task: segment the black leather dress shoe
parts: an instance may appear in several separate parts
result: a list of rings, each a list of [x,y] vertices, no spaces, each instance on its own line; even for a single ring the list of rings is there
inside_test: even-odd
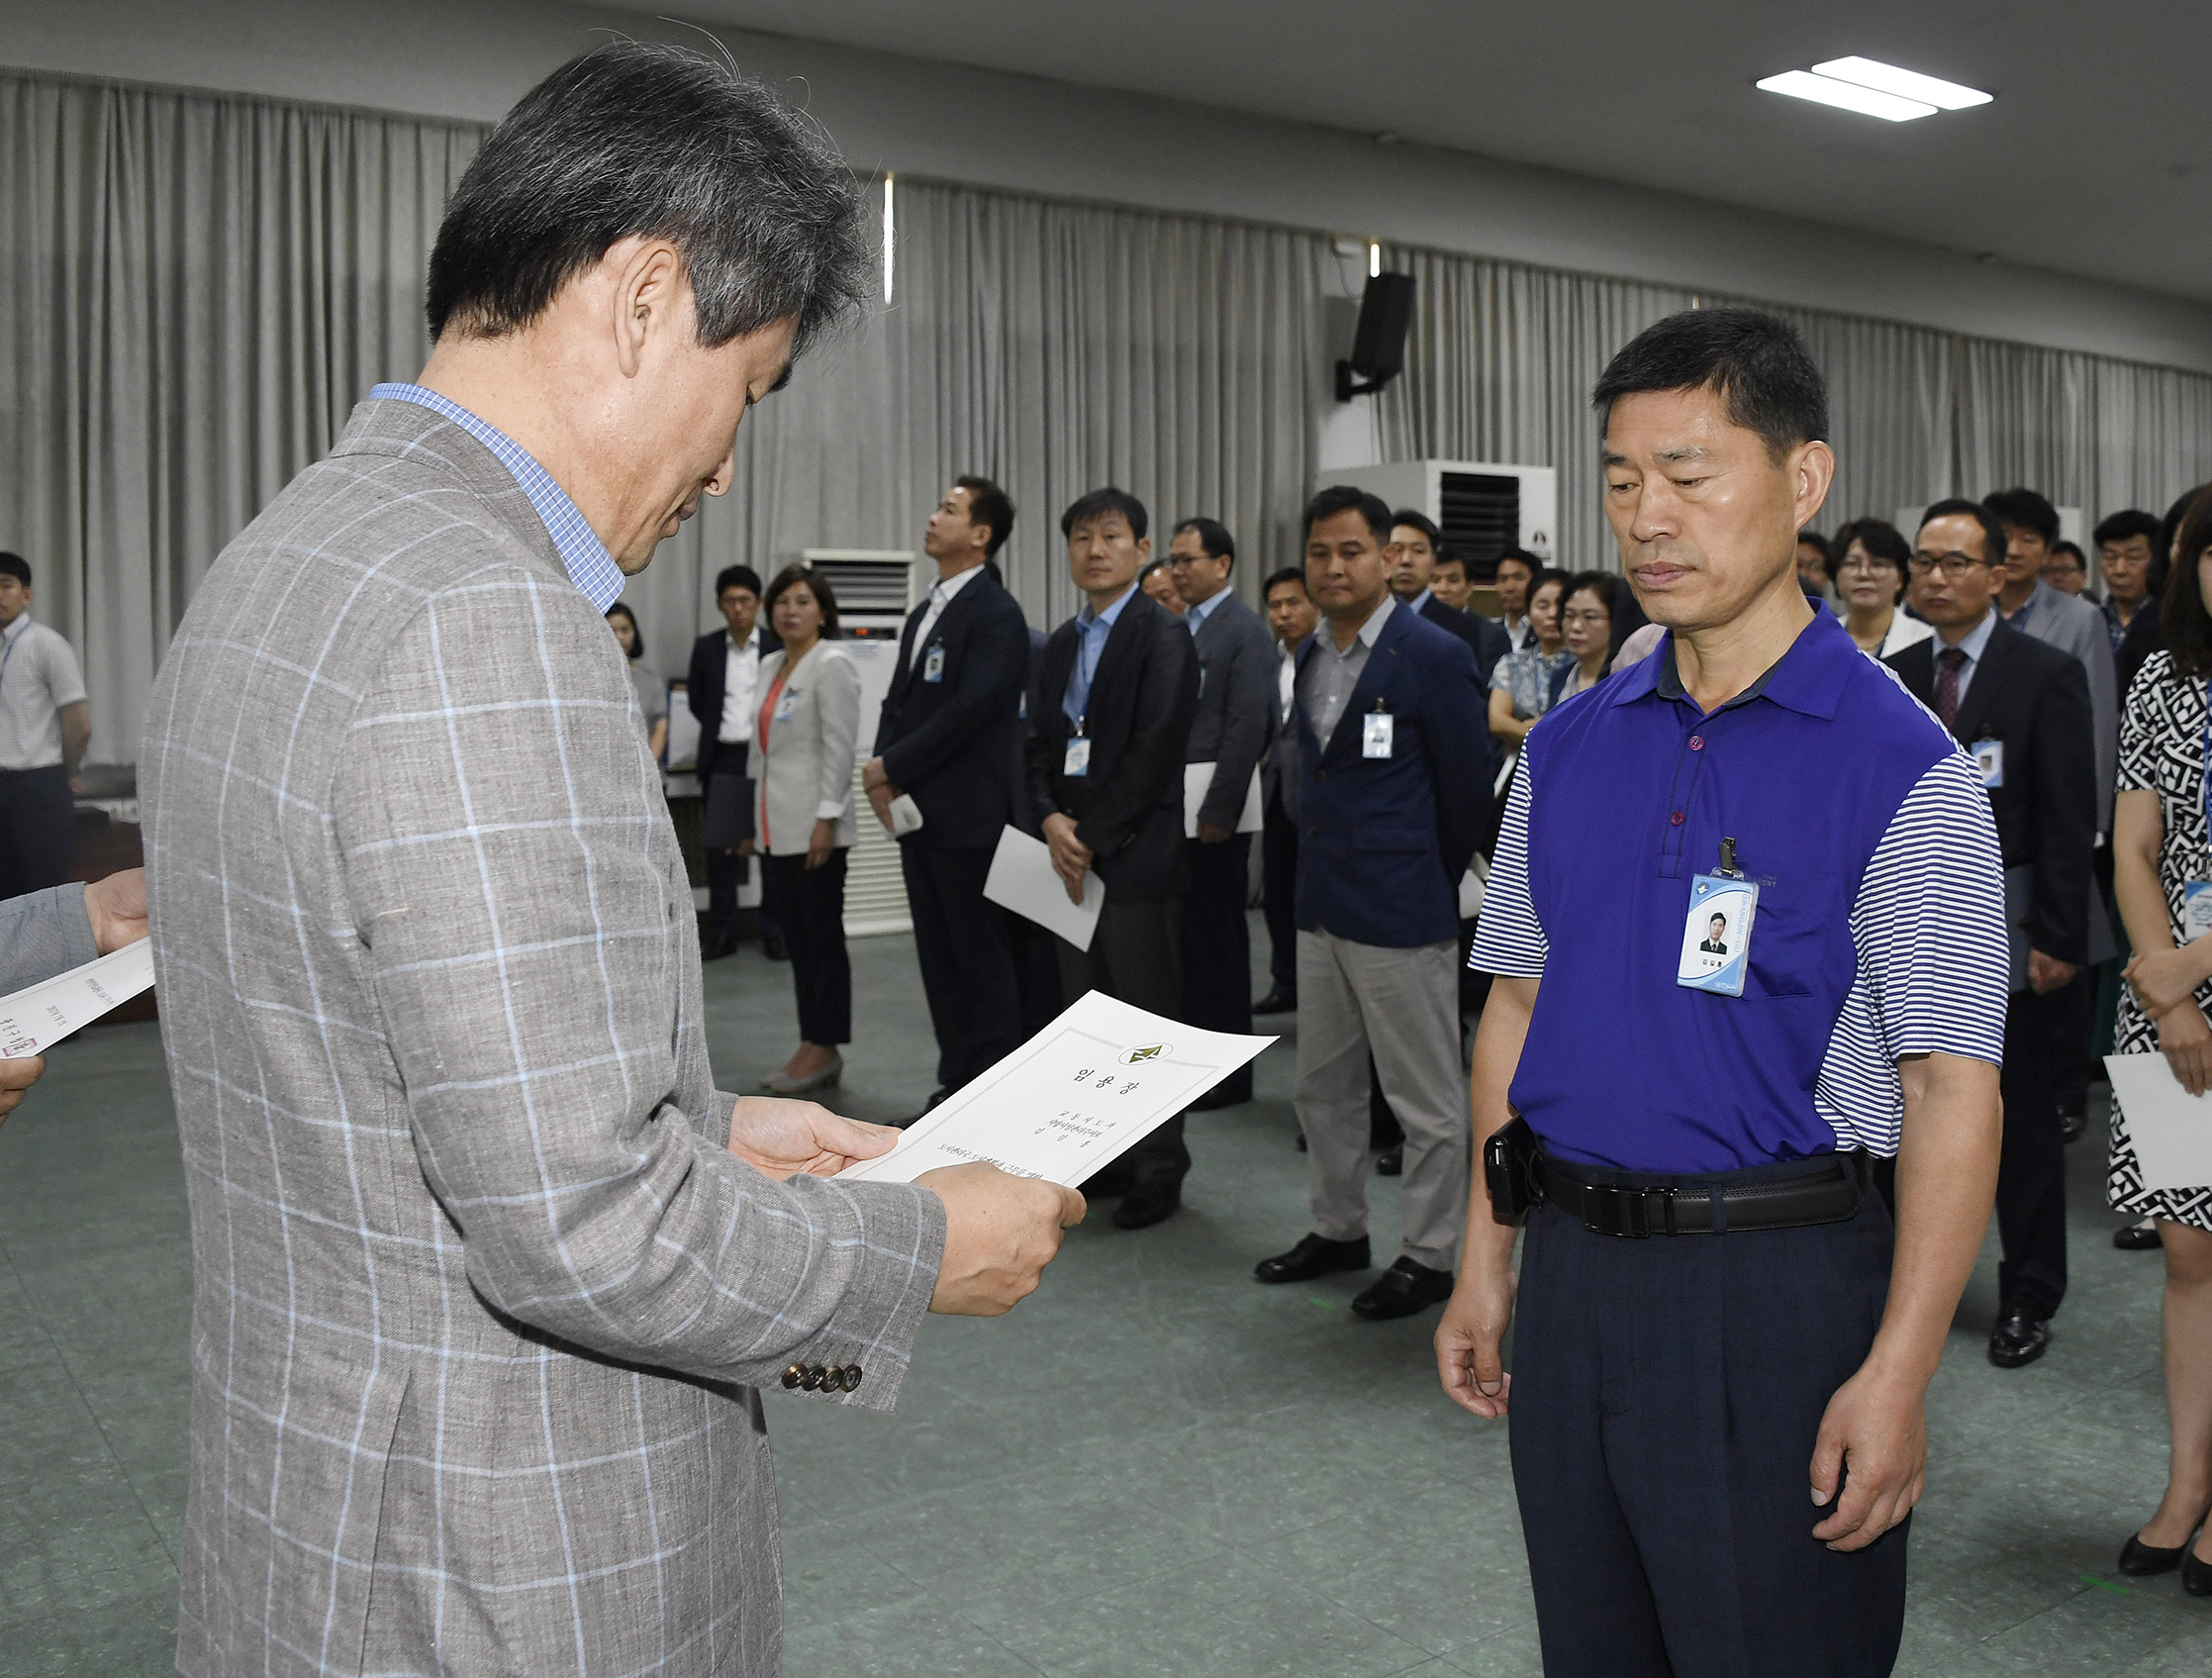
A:
[[[1180,1208],[1180,1190],[1177,1184],[1146,1184],[1138,1183],[1127,1190],[1110,1218],[1114,1228],[1133,1231],[1161,1223]]]
[[[2062,1109],[2058,1112],[2063,1142],[2069,1144],[2078,1140],[2086,1132],[2087,1120],[2085,1111],[2072,1111]]]
[[[1455,1281],[1452,1272],[1427,1267],[1402,1255],[1382,1277],[1353,1301],[1352,1311],[1369,1322],[1391,1320],[1413,1315],[1449,1298]]]
[[[703,961],[710,961],[728,957],[736,951],[737,943],[733,934],[714,934],[702,938],[701,955]]]
[[[764,936],[762,942],[762,954],[771,961],[787,961],[789,957],[788,944],[780,934],[772,933]]]
[[[1248,1103],[1254,1098],[1250,1074],[1225,1080],[1190,1104],[1188,1112],[1208,1112]]]
[[[1375,1169],[1378,1176],[1396,1177],[1403,1173],[1403,1143],[1383,1150],[1376,1156]]]
[[[1305,1281],[1336,1272],[1362,1270],[1371,1267],[1370,1245],[1366,1235],[1350,1241],[1332,1241],[1309,1233],[1292,1250],[1259,1261],[1254,1267],[1255,1278],[1263,1283],[1276,1284]]]
[[[1257,1016],[1287,1013],[1295,1013],[1297,1006],[1296,993],[1277,986],[1252,1004],[1252,1013]]]
[[[2112,1243],[2118,1249],[2130,1251],[2158,1250],[2164,1242],[2154,1221],[2146,1220],[2139,1223],[2122,1227],[2113,1233]]]
[[[2149,1577],[2172,1571],[2181,1565],[2189,1550],[2188,1542],[2172,1547],[2154,1546],[2144,1543],[2139,1533],[2130,1536],[2118,1558],[2117,1569],[2121,1574],[2132,1577]]]
[[[2017,1304],[2002,1308],[1990,1332],[1987,1352],[1990,1363],[2001,1368],[2019,1368],[2035,1361],[2048,1349],[2050,1334],[2049,1322]]]

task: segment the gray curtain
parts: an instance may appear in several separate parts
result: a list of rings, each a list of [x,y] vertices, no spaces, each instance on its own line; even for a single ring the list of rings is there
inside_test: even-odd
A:
[[[476,128],[258,101],[0,73],[0,262],[8,336],[0,357],[0,544],[24,553],[36,570],[35,612],[72,638],[86,666],[95,760],[133,760],[150,678],[194,585],[219,550],[301,466],[324,452],[368,385],[418,370],[427,349],[421,281],[444,200],[482,136]]]
[[[323,452],[371,383],[415,373],[428,349],[419,309],[425,263],[446,195],[483,136],[479,127],[0,71],[0,259],[7,336],[0,345],[0,545],[23,551],[40,573],[36,609],[80,647],[93,703],[96,760],[134,757],[145,694],[171,630],[213,556],[296,471]],[[1333,359],[1321,277],[1335,265],[1322,234],[900,180],[896,296],[811,361],[740,430],[735,487],[665,546],[628,593],[660,669],[681,675],[718,568],[741,560],[767,575],[807,546],[916,548],[926,513],[954,474],[981,470],[1005,483],[1020,511],[1003,566],[1035,625],[1050,625],[1074,609],[1055,523],[1070,499],[1110,480],[1146,500],[1161,548],[1175,519],[1201,513],[1223,519],[1240,541],[1239,586],[1250,599],[1267,568],[1296,559]],[[2026,479],[2094,514],[2132,503],[2156,509],[2212,472],[2212,377],[1813,312],[1787,310],[1833,381],[1841,473],[1827,521]],[[1703,299],[1674,288],[1406,248],[1389,256],[1421,282],[1406,374],[1379,399],[1385,456],[1553,461],[1561,470],[1563,559],[1607,563],[1587,390],[1606,357],[1645,324]]]

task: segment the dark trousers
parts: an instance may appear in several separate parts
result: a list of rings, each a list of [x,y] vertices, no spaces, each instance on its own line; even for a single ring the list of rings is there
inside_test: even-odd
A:
[[[1182,930],[1184,1007],[1180,1017],[1195,1028],[1227,1034],[1252,1034],[1250,934],[1246,908],[1249,894],[1250,835],[1236,834],[1217,844],[1189,839],[1190,884],[1183,905]],[[1211,1092],[1228,1101],[1250,1100],[1253,1076],[1247,1064]]]
[[[2000,1302],[2022,1304],[2040,1318],[2055,1314],[2067,1290],[2066,1168],[2055,1091],[2055,1074],[2060,1053],[2079,1051],[2060,1035],[2073,1017],[2067,988],[2042,997],[2023,987],[2009,997],[2000,1084],[2004,1113],[1996,1207],[2002,1254],[1999,1267]]]
[[[1867,1356],[1885,1301],[1893,1235],[1883,1203],[1870,1193],[1852,1221],[1797,1230],[1624,1239],[1594,1234],[1551,1204],[1532,1212],[1524,1241],[1513,1345],[1510,1447],[1547,1678],[1873,1678],[1890,1671],[1901,1641],[1907,1530],[1897,1527],[1860,1552],[1830,1552],[1809,1530],[1834,1510],[1807,1501],[1809,1466],[1826,1404]]]
[[[1273,989],[1295,999],[1297,988],[1296,893],[1298,847],[1298,825],[1283,808],[1280,796],[1269,801],[1264,817],[1262,835],[1263,907],[1271,944],[1270,970]]]
[[[2066,987],[2054,994],[2053,1096],[2055,1107],[2069,1112],[2084,1111],[2092,1064],[2090,1052],[2102,967],[2083,965]],[[2092,912],[2101,915],[2105,913],[2100,902]]]
[[[786,939],[793,976],[801,1036],[805,1042],[831,1047],[851,1041],[851,973],[842,921],[848,851],[839,846],[818,869],[807,869],[805,853],[762,856],[763,904]]]
[[[750,857],[740,854],[736,846],[754,838],[754,784],[747,774],[750,748],[739,743],[718,746],[718,761],[703,789],[706,809],[703,845],[709,878],[709,929],[718,938],[732,939],[736,934],[739,888],[749,880]]]
[[[939,1054],[936,1071],[938,1087],[954,1092],[1020,1044],[1018,989],[1004,913],[983,895],[993,853],[985,848],[927,846],[911,839],[901,843],[902,866],[914,929],[916,955]]]
[[[1018,997],[1019,1038],[1025,1041],[1049,1025],[1065,1008],[1057,957],[1057,941],[1053,935],[1024,917],[1003,909],[1001,913],[1012,956]]]
[[[1086,952],[1056,938],[1063,992],[1071,1003],[1092,989],[1172,1020],[1181,1018],[1184,1000],[1181,924],[1184,901],[1178,897],[1118,905],[1109,898],[1101,911],[1090,949]],[[1179,1113],[1159,1127],[1117,1163],[1128,1168],[1136,1185],[1173,1188],[1187,1175],[1191,1161],[1184,1139],[1184,1115]]]
[[[64,767],[58,766],[19,771],[0,771],[0,900],[60,885],[67,879],[74,823],[74,799]]]

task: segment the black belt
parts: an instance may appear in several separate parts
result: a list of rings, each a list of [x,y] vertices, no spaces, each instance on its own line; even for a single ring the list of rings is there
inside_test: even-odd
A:
[[[1680,1186],[1605,1185],[1585,1182],[1565,1166],[1545,1156],[1536,1163],[1544,1198],[1578,1219],[1594,1234],[1633,1238],[1730,1231],[1774,1231],[1841,1222],[1854,1217],[1871,1179],[1871,1166],[1864,1151],[1836,1155],[1823,1170],[1778,1178],[1763,1173],[1743,1182]]]

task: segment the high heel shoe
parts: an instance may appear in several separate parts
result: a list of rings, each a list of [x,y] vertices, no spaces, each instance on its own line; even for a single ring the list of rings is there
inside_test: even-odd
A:
[[[2198,1558],[2193,1551],[2181,1557],[2179,1565],[2181,1587],[2185,1594],[2199,1598],[2212,1597],[2212,1563]]]
[[[835,1087],[840,1081],[842,1062],[841,1054],[834,1052],[829,1062],[819,1070],[804,1077],[791,1077],[780,1071],[768,1075],[763,1081],[763,1087],[775,1094],[783,1096],[796,1096],[826,1088]]]
[[[2121,1574],[2132,1577],[2149,1577],[2171,1571],[2181,1566],[2189,1553],[2190,1539],[2177,1546],[2165,1547],[2148,1545],[2137,1532],[2128,1539],[2118,1558],[2117,1569]]]

